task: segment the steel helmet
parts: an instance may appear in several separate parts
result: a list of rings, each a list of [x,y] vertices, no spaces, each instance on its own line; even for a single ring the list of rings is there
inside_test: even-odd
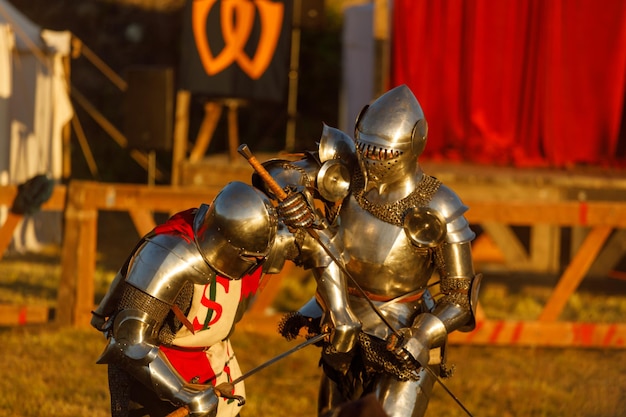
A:
[[[355,139],[358,153],[370,179],[384,181],[397,173],[404,174],[414,171],[418,158],[424,150],[427,138],[427,123],[421,106],[409,88],[405,85],[400,85],[387,92],[374,101],[371,105],[364,107],[357,119],[355,127]]]
[[[268,197],[260,191],[242,182],[231,182],[220,191],[213,201],[210,206],[204,205],[200,208],[194,219],[194,236],[198,249],[209,266],[222,275],[231,279],[240,279],[247,273],[251,272],[264,261],[269,253],[277,231],[277,218],[273,207]]]

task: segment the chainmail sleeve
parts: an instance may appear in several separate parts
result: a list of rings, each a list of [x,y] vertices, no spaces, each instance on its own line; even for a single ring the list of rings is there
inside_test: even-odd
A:
[[[142,311],[148,314],[148,316],[155,320],[159,329],[159,343],[169,345],[174,339],[175,335],[182,325],[180,321],[171,310],[170,306],[166,303],[150,296],[129,284],[125,284],[118,307],[119,312],[126,309],[134,309]],[[182,312],[187,313],[189,309],[193,292],[193,285],[190,281],[184,285],[176,299],[175,303]]]

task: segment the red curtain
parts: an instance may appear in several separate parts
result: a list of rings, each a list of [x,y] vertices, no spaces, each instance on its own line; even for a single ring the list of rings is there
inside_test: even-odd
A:
[[[429,141],[424,157],[503,165],[563,167],[582,164],[609,166],[626,165],[626,157],[620,154],[620,125],[622,121],[626,86],[626,0],[425,0],[394,0],[391,86],[407,84],[421,103],[429,123]]]

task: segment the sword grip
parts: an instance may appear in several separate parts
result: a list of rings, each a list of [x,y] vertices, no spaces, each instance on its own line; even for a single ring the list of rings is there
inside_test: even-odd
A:
[[[256,158],[252,153],[246,144],[239,145],[238,152],[243,156],[244,156],[253,168],[261,178],[281,202],[288,197],[286,193],[282,188],[269,173],[265,168]]]

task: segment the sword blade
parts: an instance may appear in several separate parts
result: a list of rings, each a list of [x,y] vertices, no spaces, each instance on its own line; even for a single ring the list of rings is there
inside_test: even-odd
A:
[[[424,369],[426,369],[444,389],[463,410],[468,416],[473,417],[472,413],[468,410],[465,406],[452,392],[446,385],[442,380],[440,376],[433,370],[429,367],[424,365]]]
[[[245,373],[230,383],[233,385],[235,385],[240,382],[271,365],[305,347],[320,341],[327,336],[327,333],[322,333],[313,337],[312,337],[288,350],[261,364]]]

